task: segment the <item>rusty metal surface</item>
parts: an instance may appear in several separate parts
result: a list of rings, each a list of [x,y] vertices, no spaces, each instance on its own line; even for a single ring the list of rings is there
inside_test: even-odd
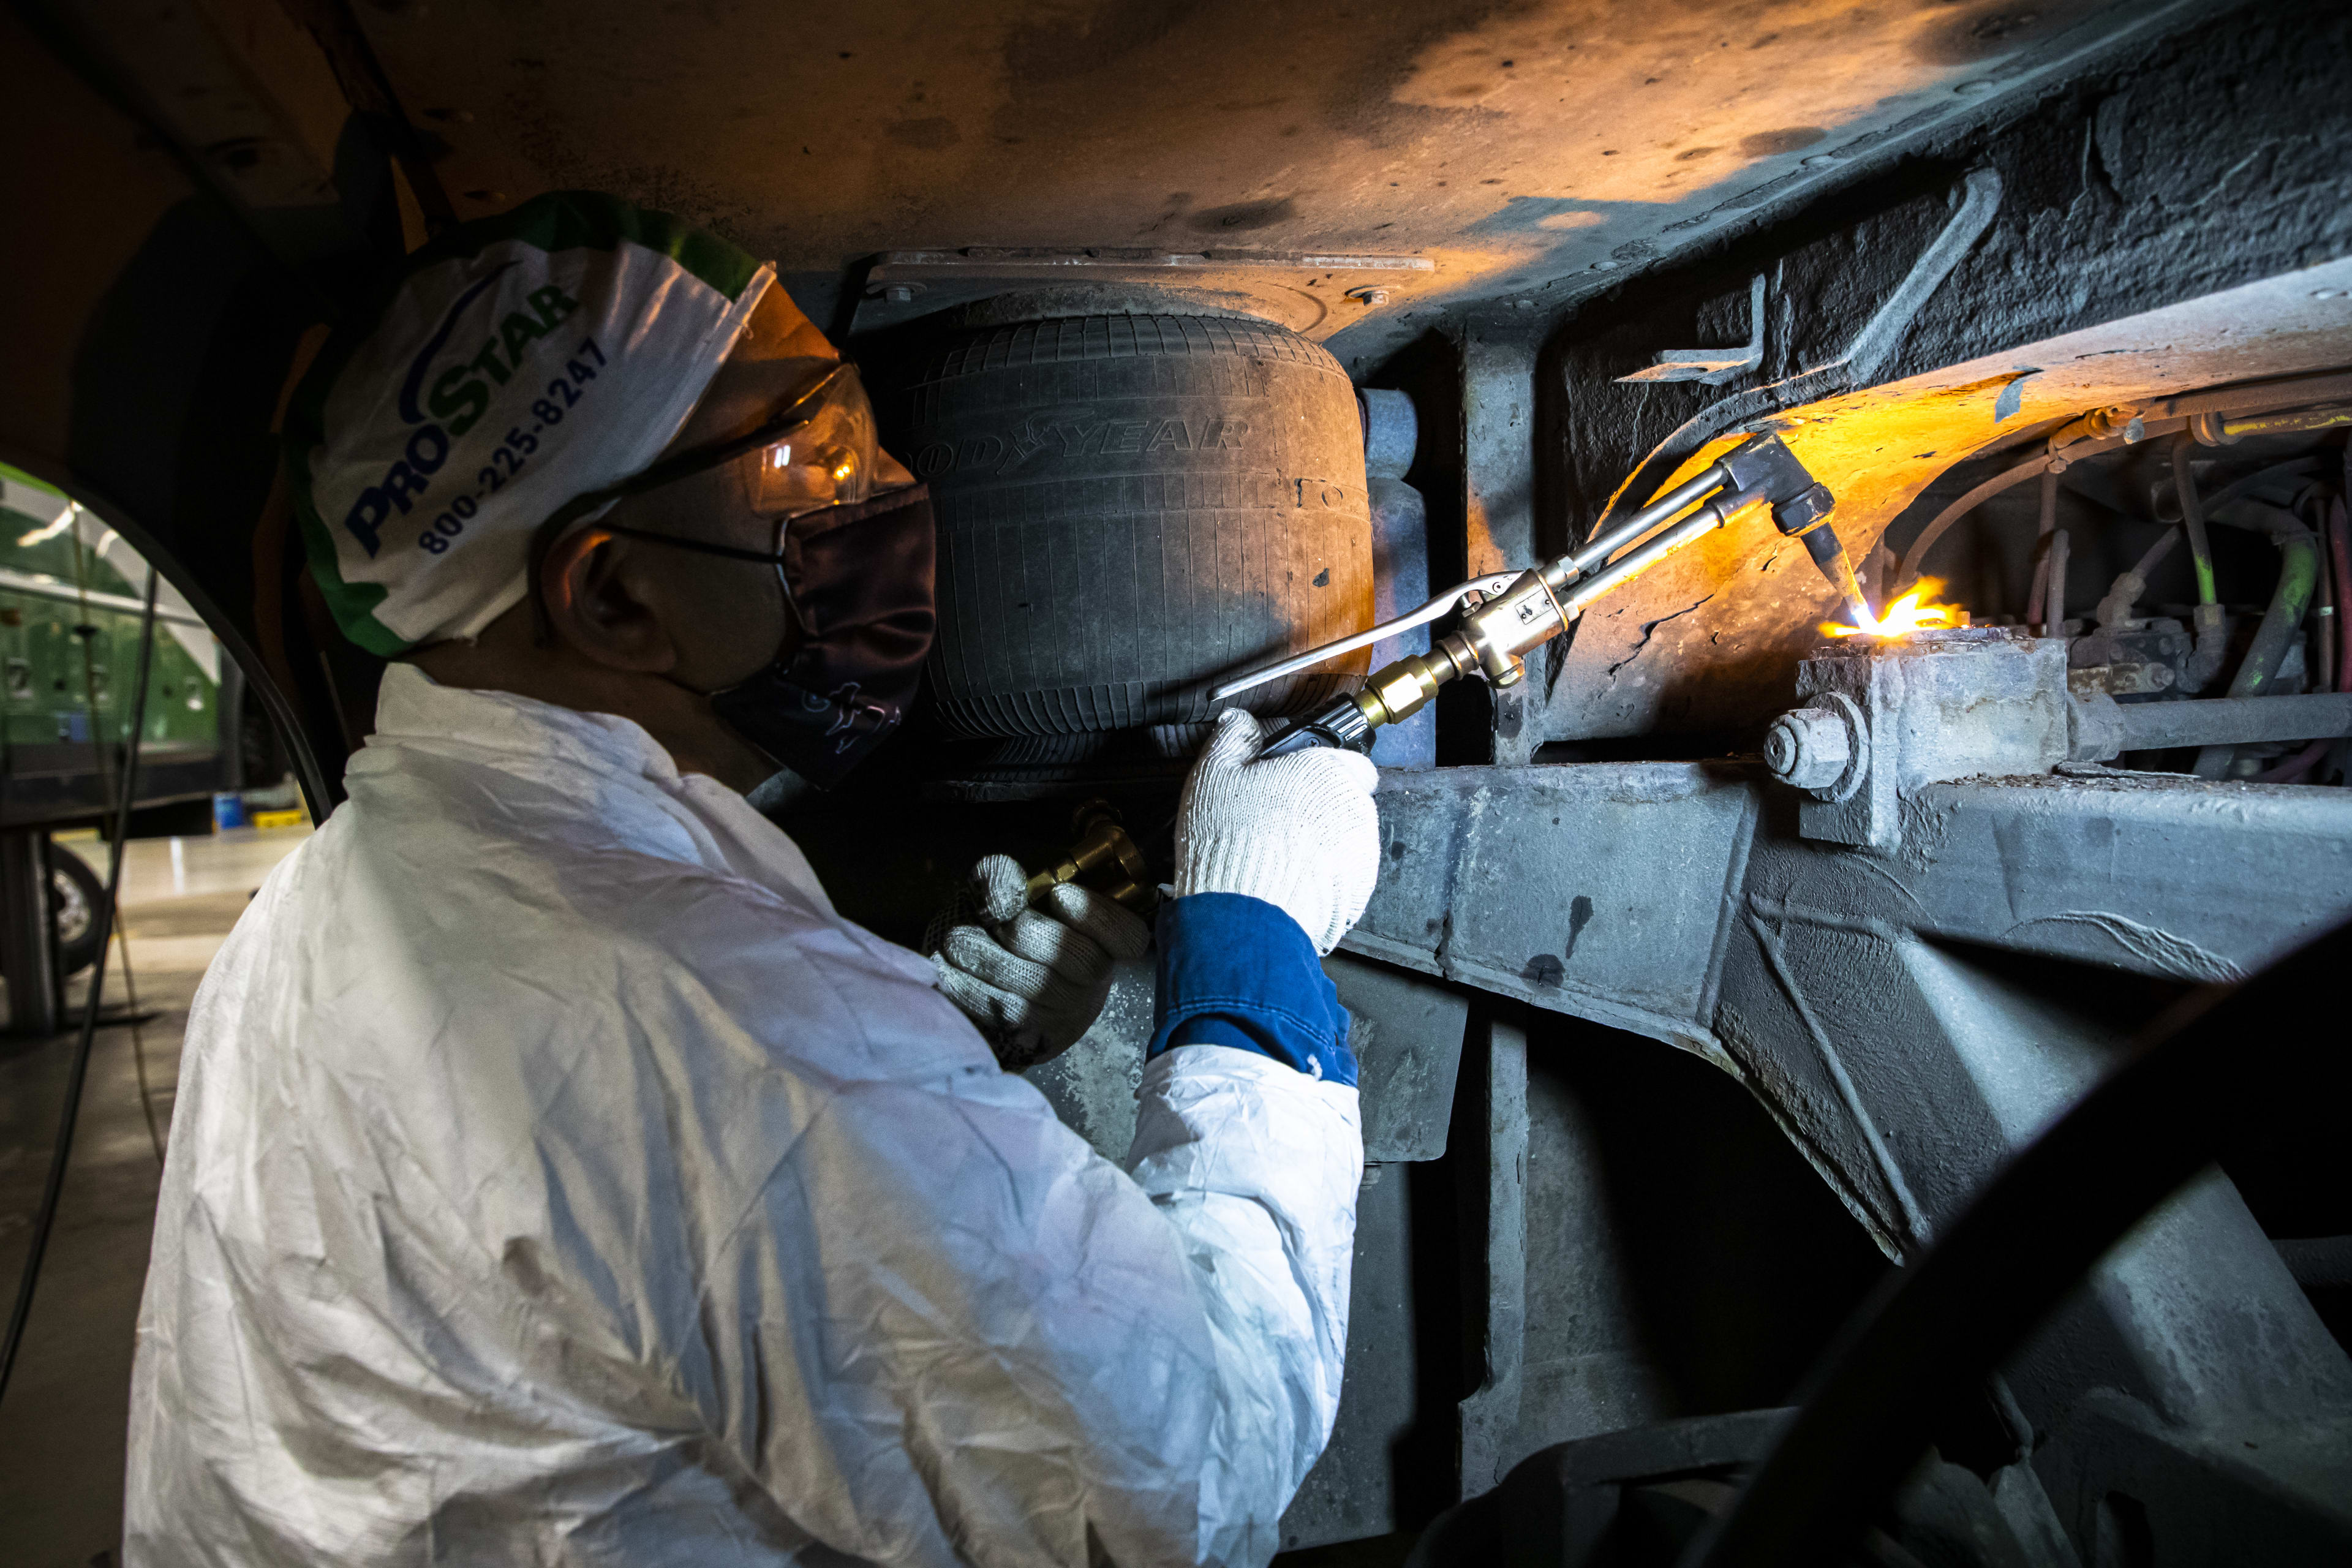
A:
[[[1712,240],[1901,142],[1989,108],[2119,40],[2174,28],[2209,5],[2001,1],[1860,8],[1823,1],[1560,0],[1509,6],[1475,0],[1409,6],[1250,5],[1242,0],[1002,0],[952,8],[896,0],[832,9],[518,4],[438,5],[377,0],[359,15],[409,111],[449,149],[439,169],[463,216],[562,185],[605,188],[686,214],[778,260],[800,287],[822,296],[853,259],[908,246],[1155,247],[1168,249],[1412,252],[1438,263],[1431,279],[1393,288],[1385,305],[1334,312],[1324,333],[1365,321],[1349,353],[1377,354],[1419,331],[1435,303],[1515,289],[1549,309],[1687,245]]]

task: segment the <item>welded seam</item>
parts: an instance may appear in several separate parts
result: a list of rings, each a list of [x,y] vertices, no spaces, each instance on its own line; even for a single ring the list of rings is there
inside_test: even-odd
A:
[[[1903,280],[1838,358],[1775,382],[1732,395],[1702,410],[1659,442],[1609,501],[1588,537],[1595,537],[1617,520],[1621,508],[1634,505],[1632,497],[1654,495],[1676,466],[1724,432],[1759,417],[1853,389],[1879,369],[1898,346],[1911,323],[1949,274],[1989,227],[2000,202],[2001,182],[1996,171],[1978,169],[1965,177],[1963,205],[1916,261]]]
[[[2237,984],[2247,978],[2246,971],[2232,961],[2183,936],[2112,911],[2071,909],[2020,921],[2003,931],[2000,938],[2027,945],[2020,933],[2032,927],[2048,925],[2085,927],[2102,932],[2125,952],[2160,973],[2201,984]]]
[[[1923,251],[1903,281],[1853,340],[1843,358],[1853,384],[1866,384],[1895,353],[1916,316],[1990,225],[1999,209],[2003,185],[1998,172],[1980,168],[1965,176],[1963,203],[1935,240]]]
[[[1769,925],[1759,911],[1751,908],[1747,918],[1777,983],[1801,1019],[1839,1094],[1898,1207],[1906,1233],[1906,1255],[1913,1255],[1928,1238],[1928,1230],[1924,1214],[1864,1105],[1857,1089],[1831,1038],[1796,982],[1777,931]]]
[[[1713,1037],[1713,1027],[1736,915],[1760,816],[1762,798],[1761,790],[1752,787],[1744,792],[1739,824],[1736,829],[1707,966],[1703,980],[1695,1021]]]

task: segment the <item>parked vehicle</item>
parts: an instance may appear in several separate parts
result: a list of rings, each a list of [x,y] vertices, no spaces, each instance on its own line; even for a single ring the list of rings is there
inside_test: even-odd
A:
[[[99,826],[116,805],[118,774],[134,719],[130,710],[142,631],[146,565],[120,536],[58,491],[15,470],[0,467],[0,833]],[[239,788],[247,781],[240,751],[242,679],[196,612],[167,584],[159,584],[154,649],[144,710],[132,831],[209,832],[214,793]],[[49,901],[60,968],[68,975],[86,967],[96,955],[103,887],[79,857],[53,850],[48,855]]]

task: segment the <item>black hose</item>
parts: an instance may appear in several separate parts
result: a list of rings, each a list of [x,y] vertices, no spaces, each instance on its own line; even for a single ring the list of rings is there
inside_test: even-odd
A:
[[[1981,483],[1943,510],[1916,536],[1902,557],[1890,595],[1899,595],[1914,584],[1928,551],[1952,524],[1993,495],[2049,468],[2063,468],[2133,443],[2126,433],[2069,443],[2062,451],[2045,453],[2004,471]],[[2176,416],[2144,422],[2140,438],[2148,440],[2182,428],[2186,421]]]
[[[2045,468],[2042,476],[2039,513],[2036,534],[2036,553],[2039,562],[2023,619],[2030,626],[2044,619],[2042,607],[2047,587],[2049,554],[2056,527],[2056,500],[2060,476],[2055,469]],[[2063,619],[2063,609],[2057,618]]]
[[[2241,477],[2202,501],[2203,513],[2210,521],[2228,522],[2228,519],[2220,515],[2235,502],[2275,483],[2290,479],[2307,479],[2316,475],[2323,466],[2318,458],[2306,457],[2272,465]],[[2302,486],[2286,487],[2289,493],[2301,489]]]
[[[1970,489],[1936,516],[1907,547],[1898,565],[1890,596],[1906,591],[1914,584],[1927,552],[1954,523],[1994,495],[2044,471],[2051,462],[2046,454],[1998,474]]]
[[[1892,1270],[1807,1379],[1802,1407],[1727,1516],[1684,1555],[1685,1568],[1784,1568],[1839,1562],[1927,1447],[1934,1415],[1975,1392],[2103,1256],[2147,1214],[2245,1135],[2284,1141],[2340,1137],[2347,1061],[2334,1035],[2308,1027],[2311,997],[2333,995],[2352,959],[2352,925],[2335,930],[2231,993],[2209,987],[2170,1012],[2134,1056],[2011,1161],[1916,1266]]]
[[[2131,618],[2131,612],[2147,588],[2148,575],[2168,552],[2179,536],[2179,530],[2168,527],[2129,569],[2116,577],[2093,614],[2101,627],[2116,626]]]
[[[2095,615],[2101,626],[2113,626],[2127,618],[2146,590],[2148,577],[2182,534],[2179,518],[2164,520],[2158,504],[2157,521],[2165,525],[2165,531],[2129,570],[2116,578]],[[2207,521],[2241,526],[2227,511],[2235,502],[2278,480],[2310,477],[2321,468],[2319,458],[2302,458],[2273,465],[2236,479],[2202,503]]]
[[[2043,606],[2042,636],[2046,637],[2064,637],[2065,605],[2070,550],[2070,536],[2067,531],[2060,530],[2051,535],[2047,558],[2046,598]]]
[[[0,1341],[0,1400],[5,1394],[25,1336],[38,1276],[58,1212],[102,1001],[113,919],[119,897],[135,790],[152,662],[159,576],[151,563],[143,612],[142,642],[131,710],[132,718],[117,801],[106,896],[93,917],[98,924],[98,950],[92,967],[81,1027],[68,1077],[51,1159],[4,1342]]]

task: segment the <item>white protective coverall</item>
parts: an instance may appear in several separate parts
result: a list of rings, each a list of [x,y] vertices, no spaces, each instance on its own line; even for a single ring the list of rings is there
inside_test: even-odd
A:
[[[349,768],[349,802],[271,875],[210,971],[193,1008],[139,1340],[131,1412],[127,1563],[1263,1563],[1276,1546],[1276,1519],[1328,1438],[1339,1394],[1360,1145],[1356,1091],[1227,1047],[1180,1046],[1150,1064],[1128,1173],[1094,1155],[934,988],[930,963],[840,919],[793,844],[729,788],[685,775],[638,725],[505,695],[445,689],[398,663],[384,677],[376,733]]]

